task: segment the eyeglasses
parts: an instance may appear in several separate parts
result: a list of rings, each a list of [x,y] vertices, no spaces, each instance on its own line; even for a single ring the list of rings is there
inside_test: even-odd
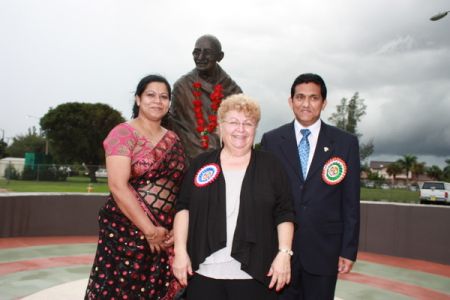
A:
[[[223,122],[227,124],[230,128],[235,129],[240,128],[241,126],[246,130],[253,129],[255,126],[256,125],[249,121],[246,121],[240,122],[237,120],[232,120],[228,121],[224,120]]]

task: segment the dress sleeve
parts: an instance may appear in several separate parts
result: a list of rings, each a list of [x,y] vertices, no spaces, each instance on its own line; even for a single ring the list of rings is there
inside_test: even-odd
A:
[[[103,142],[103,146],[107,157],[113,155],[132,157],[133,151],[136,144],[136,137],[134,131],[130,127],[123,123],[113,128]]]

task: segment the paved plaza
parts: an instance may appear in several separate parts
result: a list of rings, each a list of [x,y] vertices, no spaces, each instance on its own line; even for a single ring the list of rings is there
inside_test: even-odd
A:
[[[41,300],[63,299],[68,300],[83,299],[86,284],[96,247],[96,237],[45,237],[23,238],[0,238],[0,300],[14,299]],[[337,286],[336,299],[349,300],[364,299],[430,299],[434,300],[445,299],[450,299],[450,266],[428,262],[362,252],[359,254],[358,261],[351,274],[340,277]]]

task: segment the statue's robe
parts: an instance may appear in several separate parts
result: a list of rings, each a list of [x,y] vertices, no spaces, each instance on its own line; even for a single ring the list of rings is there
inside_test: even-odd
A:
[[[194,112],[192,100],[194,100],[193,91],[193,82],[201,82],[201,99],[203,106],[203,117],[206,123],[209,124],[208,116],[212,114],[210,95],[218,83],[222,86],[224,98],[233,94],[242,93],[241,89],[221,67],[217,65],[217,71],[214,80],[214,84],[209,83],[200,77],[197,70],[195,69],[178,79],[174,85],[172,93],[172,98],[169,116],[169,127],[178,134],[185,149],[187,156],[191,159],[204,151],[212,149],[216,149],[220,147],[220,141],[217,132],[217,127],[215,132],[209,134],[209,144],[208,149],[201,148],[201,137],[199,132],[197,132],[197,121]]]

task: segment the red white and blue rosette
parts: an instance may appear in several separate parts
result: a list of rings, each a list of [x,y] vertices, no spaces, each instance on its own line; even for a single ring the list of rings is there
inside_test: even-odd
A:
[[[220,173],[220,167],[218,164],[214,163],[210,163],[200,168],[197,172],[194,178],[194,184],[198,187],[202,187],[206,186],[210,184],[215,180],[217,179]]]
[[[325,164],[323,168],[322,175],[322,179],[329,185],[335,185],[341,182],[345,178],[348,169],[346,164],[344,160],[338,157],[331,157]]]

